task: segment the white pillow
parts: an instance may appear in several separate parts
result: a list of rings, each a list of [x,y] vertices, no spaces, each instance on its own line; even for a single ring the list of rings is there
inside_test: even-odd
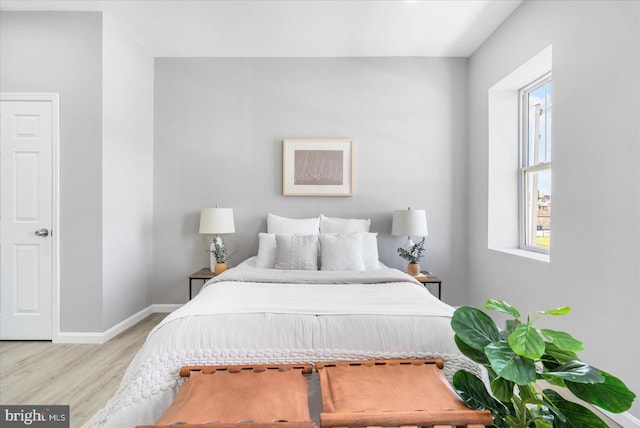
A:
[[[366,270],[380,269],[379,256],[378,252],[377,239],[377,233],[362,233],[362,253],[364,265]]]
[[[369,232],[370,228],[371,219],[347,219],[328,217],[321,214],[319,227],[320,233],[346,233]]]
[[[318,270],[317,262],[318,258],[318,234],[297,235],[277,234],[275,236],[277,249],[276,247],[275,269],[300,270]]]
[[[258,252],[255,265],[256,268],[271,268],[271,269],[275,267],[276,251],[277,246],[276,243],[276,234],[259,233],[259,245]]]
[[[267,219],[267,233],[276,234],[292,234],[296,233],[307,234],[319,234],[319,218],[292,219],[275,215],[269,213]]]
[[[362,233],[342,234],[329,234],[323,233],[319,235],[321,250],[321,270],[346,271],[360,271],[365,270],[365,267],[362,252]]]

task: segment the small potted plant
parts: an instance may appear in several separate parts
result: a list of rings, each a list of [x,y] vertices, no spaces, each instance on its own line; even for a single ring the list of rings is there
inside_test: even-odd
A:
[[[212,260],[211,261],[213,265],[213,260],[215,260],[215,265],[213,270],[216,275],[218,275],[223,272],[228,268],[226,263],[227,259],[227,251],[225,242],[218,236],[213,239],[213,244],[211,247]]]
[[[407,248],[403,248],[401,247],[397,249],[398,253],[401,257],[409,262],[407,269],[408,274],[414,276],[420,276],[420,271],[419,260],[423,257],[424,247],[425,238],[423,237],[421,241]]]
[[[561,394],[556,391],[566,389],[575,397],[613,413],[620,413],[630,408],[636,396],[621,380],[610,374],[582,362],[576,354],[584,348],[584,344],[565,332],[548,329],[538,329],[533,325],[541,316],[559,316],[568,314],[571,308],[565,307],[540,312],[534,317],[528,316],[522,320],[519,311],[504,301],[489,300],[483,305],[487,309],[510,315],[503,330],[499,330],[492,319],[482,311],[473,307],[463,306],[456,309],[452,318],[451,325],[455,333],[454,339],[460,351],[469,358],[486,368],[488,375],[489,385],[465,370],[458,370],[453,377],[453,386],[460,398],[471,408],[491,411],[496,428],[559,428],[574,427],[607,428],[607,424],[589,409],[567,398],[569,394]]]

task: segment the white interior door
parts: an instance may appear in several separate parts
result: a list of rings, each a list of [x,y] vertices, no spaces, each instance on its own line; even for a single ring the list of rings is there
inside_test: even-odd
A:
[[[53,181],[52,169],[53,149],[53,103],[49,101],[28,101],[8,100],[3,96],[0,113],[0,187],[0,340],[52,340],[53,321],[52,294],[52,271]]]

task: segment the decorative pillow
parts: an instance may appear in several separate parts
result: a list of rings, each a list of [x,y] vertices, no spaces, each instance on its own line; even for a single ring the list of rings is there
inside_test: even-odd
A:
[[[371,223],[370,219],[347,219],[328,217],[321,214],[320,217],[320,233],[346,233],[369,232]]]
[[[365,269],[362,252],[362,233],[342,234],[336,233],[329,234],[323,233],[319,235],[321,250],[321,270],[348,271],[361,271]]]
[[[276,243],[276,234],[259,233],[259,245],[258,252],[256,260],[256,268],[271,268],[271,269],[275,267],[276,251],[277,246]]]
[[[297,233],[306,234],[319,234],[319,218],[292,219],[275,215],[269,213],[267,219],[267,233],[278,234],[293,234]]]
[[[276,247],[275,269],[298,270],[318,270],[317,262],[318,258],[318,234],[296,235],[275,234],[277,249]]]
[[[379,261],[379,258],[377,242],[377,233],[362,233],[362,253],[364,265],[366,270],[372,270],[381,268]]]

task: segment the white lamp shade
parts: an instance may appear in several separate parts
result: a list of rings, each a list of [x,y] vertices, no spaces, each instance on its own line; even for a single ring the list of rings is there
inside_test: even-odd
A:
[[[235,229],[233,213],[233,209],[229,208],[203,208],[201,211],[199,231],[200,234],[219,234],[234,233]]]
[[[393,212],[392,231],[392,235],[397,236],[428,236],[428,231],[426,213],[424,210],[410,210],[397,210]]]

